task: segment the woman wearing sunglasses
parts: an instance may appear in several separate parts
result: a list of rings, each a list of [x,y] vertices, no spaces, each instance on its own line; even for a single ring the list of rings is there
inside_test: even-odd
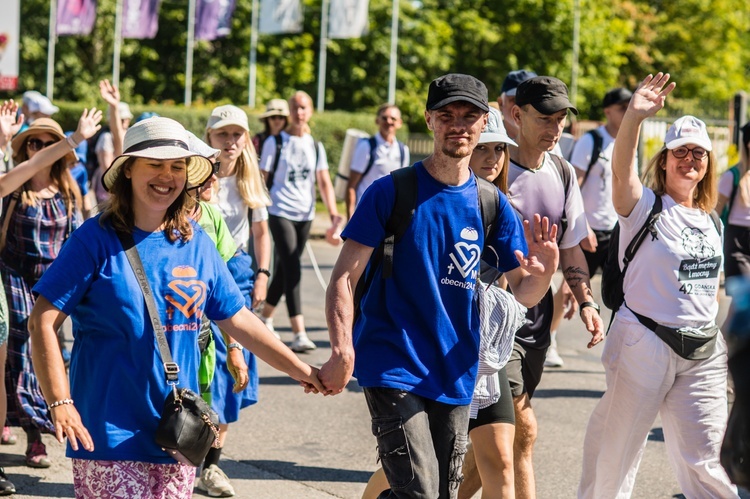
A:
[[[620,223],[619,248],[621,258],[628,244],[646,223],[657,200],[661,199],[661,212],[623,275],[624,304],[617,311],[602,352],[607,388],[591,415],[584,442],[583,469],[578,498],[630,497],[648,436],[657,415],[661,418],[667,452],[685,498],[738,498],[737,491],[719,462],[719,452],[727,422],[727,346],[716,325],[722,252],[721,224],[710,215],[717,201],[717,164],[705,123],[692,116],[682,116],[667,131],[663,146],[650,161],[642,183],[633,167],[642,123],[663,108],[667,96],[674,88],[667,73],[644,78],[631,100],[620,127],[612,156],[613,202]]]
[[[16,167],[0,179],[0,194],[3,200],[2,230],[0,234],[0,269],[9,305],[9,336],[7,346],[7,385],[7,415],[10,426],[21,426],[27,435],[26,464],[31,467],[44,468],[51,466],[41,434],[54,432],[48,408],[42,395],[31,361],[27,321],[35,300],[31,288],[56,258],[64,242],[81,223],[81,195],[77,184],[69,172],[69,166],[77,161],[73,150],[79,143],[91,137],[99,130],[102,113],[94,108],[83,111],[76,131],[67,139],[59,124],[50,118],[40,118],[12,139],[13,158]],[[3,106],[2,119],[7,119],[8,110]],[[5,420],[4,415],[0,412],[0,420]]]

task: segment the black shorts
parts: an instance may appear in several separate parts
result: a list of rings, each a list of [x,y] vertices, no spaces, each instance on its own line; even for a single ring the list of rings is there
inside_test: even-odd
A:
[[[495,423],[500,423],[515,424],[515,416],[513,402],[508,379],[505,367],[498,372],[498,375],[501,394],[499,400],[495,403],[483,409],[479,410],[476,418],[470,419],[468,428],[469,432],[478,427]]]
[[[544,364],[547,348],[539,349],[527,348],[515,341],[513,351],[506,367],[507,376],[509,381],[511,392],[513,397],[518,397],[524,393],[528,393],[529,398],[532,398],[535,390],[540,382],[544,368]]]
[[[609,248],[612,232],[613,231],[602,231],[594,230],[597,241],[597,250],[593,253],[584,250],[583,252],[586,259],[590,278],[594,276],[598,269],[603,269],[608,256]]]

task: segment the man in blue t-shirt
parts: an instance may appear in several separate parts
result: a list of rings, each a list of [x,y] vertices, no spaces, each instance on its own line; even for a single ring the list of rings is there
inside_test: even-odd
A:
[[[413,166],[417,180],[416,208],[408,228],[394,247],[391,278],[383,278],[380,267],[372,269],[374,278],[360,301],[360,314],[353,328],[353,291],[374,251],[385,240],[385,226],[394,206],[395,190],[391,177],[380,178],[366,191],[342,236],[347,239],[334,269],[325,302],[332,352],[330,360],[321,368],[320,377],[329,394],[340,394],[353,373],[364,390],[383,467],[392,489],[380,497],[455,497],[461,478],[461,468],[466,447],[469,410],[477,371],[479,336],[479,312],[473,300],[483,245],[491,247],[498,259],[491,263],[505,274],[518,301],[527,306],[537,303],[548,287],[557,264],[556,229],[535,215],[533,227],[521,222],[505,196],[499,193],[498,217],[492,239],[485,243],[476,179],[469,169],[469,159],[488,118],[487,90],[483,83],[468,75],[448,74],[430,83],[425,116],[428,128],[434,132],[434,154]]]

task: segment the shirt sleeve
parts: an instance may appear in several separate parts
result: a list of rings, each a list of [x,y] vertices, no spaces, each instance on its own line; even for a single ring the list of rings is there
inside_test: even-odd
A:
[[[591,156],[593,152],[593,136],[589,133],[585,133],[575,144],[572,153],[570,163],[577,169],[583,171],[587,171],[591,160]]]
[[[325,171],[329,170],[329,168],[326,151],[324,146],[322,142],[317,142],[316,152],[317,156],[317,160],[316,171]]]
[[[365,192],[353,215],[342,234],[343,239],[349,238],[361,244],[374,248],[378,247],[385,238],[385,225],[392,211],[395,200],[395,187],[389,175],[375,181]]]
[[[268,210],[266,206],[261,206],[252,210],[252,223],[256,223],[264,221],[267,221],[269,217]]]
[[[524,255],[528,255],[528,247],[525,239],[522,221],[519,215],[512,206],[504,194],[500,193],[497,228],[494,232],[495,236],[490,245],[494,249],[497,256],[497,261],[485,260],[485,262],[493,266],[503,273],[512,270],[520,265],[513,252],[519,249]]]
[[[370,158],[370,149],[369,140],[365,139],[360,139],[357,143],[351,162],[350,168],[351,172],[364,173]]]
[[[95,148],[95,152],[100,152],[105,151],[110,152],[114,152],[113,138],[111,132],[102,133],[97,141]]]
[[[408,146],[404,145],[404,155],[402,163],[402,167],[406,167],[410,165],[410,152]]]
[[[728,198],[731,196],[732,188],[733,188],[734,176],[730,170],[726,170],[720,177],[718,187],[718,193]]]
[[[575,173],[571,165],[566,162],[565,166],[571,170],[568,188],[568,194],[565,203],[565,211],[568,224],[567,228],[559,244],[559,249],[569,249],[579,244],[588,234],[588,227],[582,197]]]

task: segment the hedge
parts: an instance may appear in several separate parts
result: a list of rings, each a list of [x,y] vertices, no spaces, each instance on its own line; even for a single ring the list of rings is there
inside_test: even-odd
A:
[[[310,125],[314,137],[322,142],[326,150],[330,169],[330,173],[333,178],[337,170],[344,138],[347,129],[352,128],[363,130],[369,133],[375,133],[377,128],[374,122],[374,113],[333,111],[314,114]],[[131,105],[131,111],[136,117],[147,110],[176,120],[199,137],[203,136],[206,123],[212,108],[207,106],[186,108],[181,106],[169,105]],[[54,102],[61,110],[52,117],[59,122],[64,130],[74,130],[82,109],[91,103]],[[247,112],[250,119],[251,134],[255,134],[264,128],[258,119],[260,112],[242,108]],[[399,132],[399,139],[405,142],[409,134],[405,125]]]

